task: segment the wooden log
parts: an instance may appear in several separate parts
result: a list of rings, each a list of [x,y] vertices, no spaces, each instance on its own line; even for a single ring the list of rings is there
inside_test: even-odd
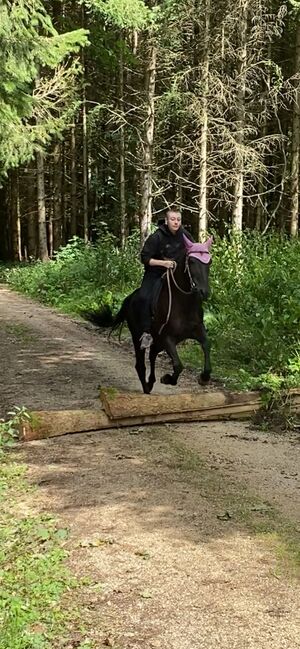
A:
[[[287,405],[289,405],[293,414],[300,414],[300,388],[292,388],[284,393],[284,396],[286,400]]]
[[[103,410],[65,410],[63,411],[37,411],[31,412],[31,421],[26,421],[20,425],[19,436],[20,440],[27,441],[63,435],[68,433],[87,432],[93,430],[99,430],[112,427],[113,425]]]
[[[115,418],[111,417],[104,410],[38,411],[31,413],[31,421],[26,422],[20,426],[20,440],[27,441],[75,433],[149,424],[212,421],[248,418],[260,408],[262,404],[260,394],[256,392],[248,393],[233,393],[229,394],[220,392],[208,393],[164,396],[132,394],[121,394],[116,391],[112,394],[112,390],[102,390],[101,395],[107,411],[112,412]],[[287,393],[291,403],[291,411],[295,413],[300,412],[300,406],[299,402],[300,390],[295,389]],[[187,403],[191,406],[190,410],[185,410]],[[130,410],[131,402],[135,407]],[[137,409],[140,401],[141,407]],[[168,404],[171,408],[167,411]]]
[[[83,410],[69,411],[36,411],[31,413],[32,417],[32,421],[27,421],[20,426],[19,437],[21,441],[29,441],[68,434],[124,427],[128,427],[147,424],[151,424],[204,421],[226,419],[236,419],[248,417],[259,408],[260,403],[252,404],[240,404],[236,406],[225,406],[221,408],[212,408],[206,411],[194,411],[183,413],[168,413],[130,417],[116,420],[110,419],[104,411]]]
[[[260,402],[261,396],[259,392],[251,392],[245,393],[235,392],[231,393],[222,391],[191,393],[172,395],[145,395],[138,393],[119,393],[117,390],[108,388],[101,388],[100,393],[100,398],[106,413],[110,419],[117,420],[123,419],[129,417],[170,414],[171,413],[187,413],[203,411],[223,407],[257,403]]]
[[[120,419],[110,420],[111,424],[116,427],[150,424],[171,423],[184,423],[202,421],[224,420],[231,419],[239,419],[248,418],[262,406],[259,402],[253,404],[241,404],[234,406],[225,406],[218,408],[211,408],[206,410],[177,413],[167,413],[147,415],[143,415],[139,417],[131,417]]]

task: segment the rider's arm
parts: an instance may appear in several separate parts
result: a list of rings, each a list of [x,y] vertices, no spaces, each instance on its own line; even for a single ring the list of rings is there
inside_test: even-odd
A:
[[[159,234],[157,230],[156,232],[149,236],[146,240],[144,244],[143,248],[141,252],[141,259],[142,263],[146,266],[152,266],[167,268],[165,269],[174,267],[174,262],[171,260],[165,260],[156,258],[160,253],[160,243]]]
[[[148,260],[148,265],[151,266],[157,266],[167,268],[167,269],[176,267],[175,266],[175,262],[172,260],[161,260],[150,258],[149,262]]]

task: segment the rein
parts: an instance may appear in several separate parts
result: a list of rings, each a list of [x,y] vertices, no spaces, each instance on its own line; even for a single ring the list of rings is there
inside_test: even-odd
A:
[[[168,293],[169,303],[167,316],[166,320],[162,325],[159,330],[159,336],[162,331],[167,324],[169,320],[172,307],[172,300],[171,279],[176,287],[182,294],[188,295],[192,294],[192,290],[188,291],[183,290],[177,283],[174,276],[174,271],[170,267],[165,274],[167,279]],[[191,284],[192,286],[192,279],[188,263],[188,255],[186,258],[185,269],[188,273]]]

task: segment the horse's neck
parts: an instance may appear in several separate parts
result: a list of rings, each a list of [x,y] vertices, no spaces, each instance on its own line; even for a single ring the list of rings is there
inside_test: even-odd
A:
[[[178,263],[176,269],[174,273],[174,278],[179,287],[186,291],[190,290],[190,282],[188,273],[186,271],[186,259],[184,256]]]

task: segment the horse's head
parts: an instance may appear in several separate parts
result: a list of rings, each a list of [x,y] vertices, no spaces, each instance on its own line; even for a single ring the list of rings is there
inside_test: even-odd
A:
[[[190,257],[187,256],[187,271],[189,275],[191,290],[192,293],[198,294],[201,300],[206,300],[209,295],[209,275],[210,261],[208,264],[204,264],[196,258]]]
[[[209,271],[211,263],[211,256],[209,252],[212,242],[212,238],[208,239],[204,244],[190,242],[184,234],[184,239],[187,252],[186,253],[186,265],[185,269],[189,276],[190,284],[192,293],[198,294],[202,301],[203,300],[207,299],[209,294]]]

